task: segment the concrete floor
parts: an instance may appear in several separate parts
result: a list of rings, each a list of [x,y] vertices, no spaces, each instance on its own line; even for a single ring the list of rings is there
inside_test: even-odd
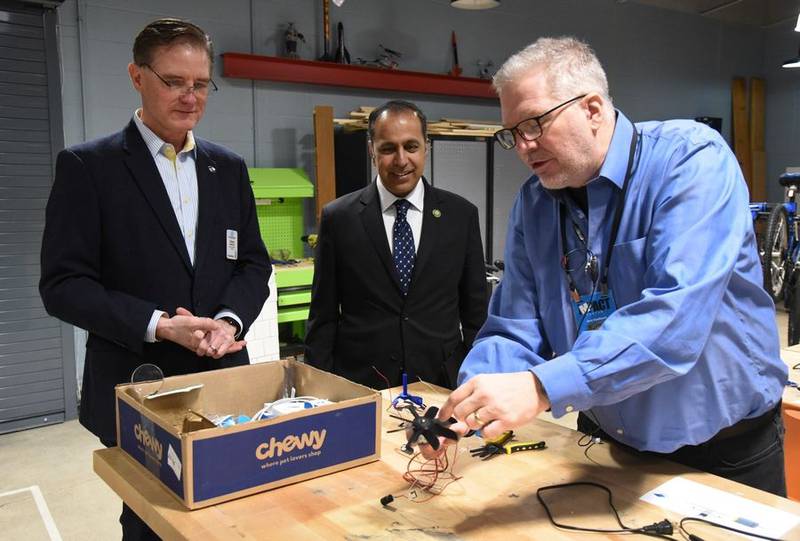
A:
[[[74,421],[0,436],[0,540],[49,541],[88,541],[121,539],[121,531],[118,521],[122,501],[92,472],[92,450],[102,448],[96,438]],[[779,308],[777,321],[781,336],[781,346],[786,347],[787,315]],[[556,420],[548,415],[543,418],[574,429],[576,413]]]

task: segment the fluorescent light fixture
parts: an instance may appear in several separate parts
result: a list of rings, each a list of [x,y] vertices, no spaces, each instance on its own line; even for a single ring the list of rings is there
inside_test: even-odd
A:
[[[800,68],[800,56],[799,56],[792,59],[785,61],[782,66],[784,68]]]
[[[798,55],[795,57],[791,59],[785,61],[782,65],[783,68],[800,68],[800,50],[798,50]]]
[[[798,16],[798,20],[796,26],[794,30],[796,32],[800,32],[800,13]]]
[[[499,6],[501,2],[500,0],[450,0],[450,5],[457,8],[471,10],[480,10],[493,8]]]

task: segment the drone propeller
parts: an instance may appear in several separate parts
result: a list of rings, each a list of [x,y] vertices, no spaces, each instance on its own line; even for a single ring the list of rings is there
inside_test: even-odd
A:
[[[414,407],[408,406],[405,409],[409,410],[413,416],[411,422],[412,430],[409,436],[404,450],[409,453],[411,448],[418,440],[421,435],[435,450],[440,447],[439,436],[449,439],[458,440],[459,438],[458,434],[447,427],[446,423],[435,418],[439,409],[434,406],[429,407],[423,416],[419,416]]]

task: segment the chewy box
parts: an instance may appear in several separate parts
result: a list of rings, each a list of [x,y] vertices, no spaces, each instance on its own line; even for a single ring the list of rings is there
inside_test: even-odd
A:
[[[116,387],[117,436],[120,448],[153,475],[188,508],[195,509],[371,462],[380,459],[381,396],[374,390],[293,360],[271,362],[166,378],[163,382],[122,384]],[[330,400],[333,404],[260,421],[224,428],[217,427],[204,418],[216,414],[252,415],[267,403],[288,395],[293,386],[297,396],[313,396]]]

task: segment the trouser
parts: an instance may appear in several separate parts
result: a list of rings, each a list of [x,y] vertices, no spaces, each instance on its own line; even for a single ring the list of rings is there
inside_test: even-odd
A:
[[[786,497],[784,466],[783,441],[784,432],[780,405],[758,418],[742,420],[732,426],[722,430],[708,441],[698,445],[686,445],[670,453],[660,453],[638,450],[617,441],[599,428],[586,414],[580,413],[578,417],[578,430],[616,444],[635,454],[659,457],[781,496]]]
[[[146,523],[129,507],[123,502],[122,511],[119,520],[122,527],[122,541],[161,541],[160,537],[154,533]],[[107,447],[112,447],[116,445],[114,442],[100,440],[102,444]]]

